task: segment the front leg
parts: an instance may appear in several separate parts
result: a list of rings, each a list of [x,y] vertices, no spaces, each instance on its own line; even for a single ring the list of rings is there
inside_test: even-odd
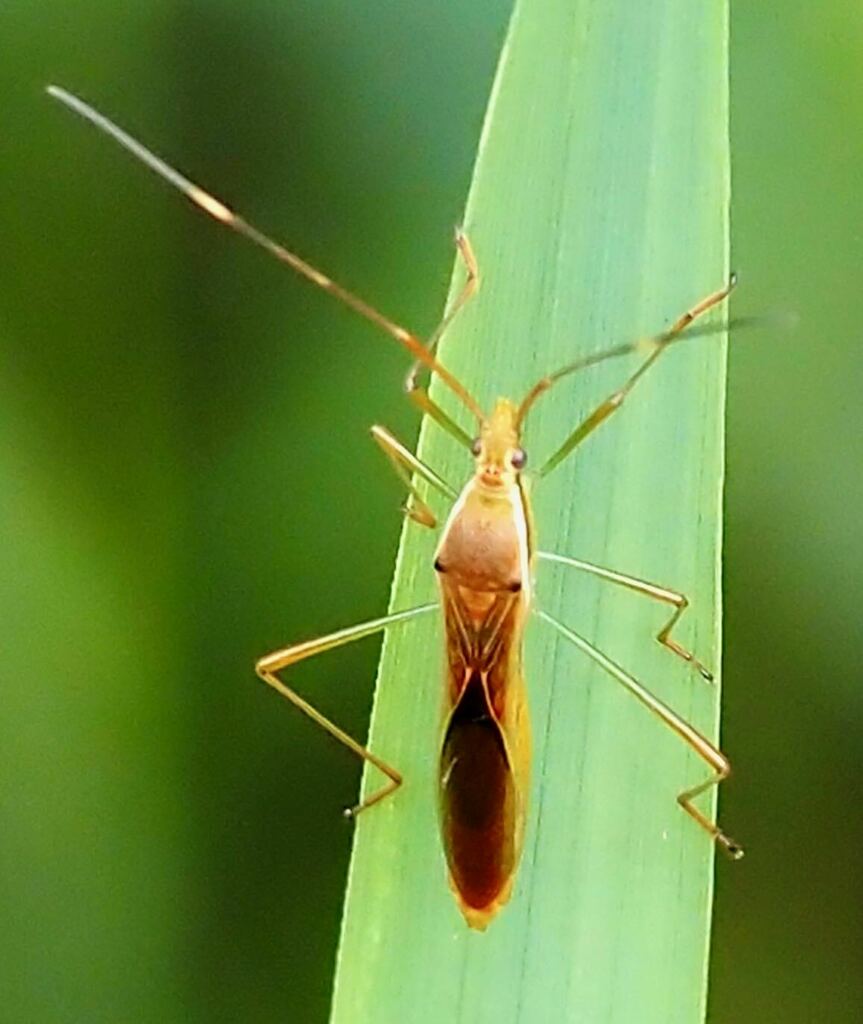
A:
[[[459,294],[431,336],[426,347],[429,354],[436,357],[437,346],[446,331],[460,311],[479,289],[479,268],[470,242],[465,232],[459,227],[455,234],[455,243],[465,268],[466,276],[465,282]],[[429,396],[427,388],[419,383],[419,374],[426,367],[420,359],[414,363],[405,380],[405,390],[409,398],[423,413],[433,419],[456,440],[469,449],[473,439]]]
[[[371,429],[372,437],[382,450],[393,468],[408,490],[410,496],[404,510],[409,517],[421,525],[431,528],[437,526],[437,520],[429,506],[419,494],[414,484],[414,475],[419,476],[453,502],[457,496],[455,490],[432,469],[419,459],[385,428],[375,424]]]

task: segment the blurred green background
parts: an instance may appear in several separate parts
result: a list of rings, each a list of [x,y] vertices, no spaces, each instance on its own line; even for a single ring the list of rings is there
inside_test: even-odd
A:
[[[325,1021],[351,832],[338,813],[357,793],[359,765],[253,680],[256,655],[383,611],[396,548],[401,490],[365,433],[376,420],[410,439],[417,421],[399,393],[405,362],[394,345],[200,215],[40,92],[49,80],[76,90],[322,268],[422,334],[437,321],[452,263],[450,229],[459,220],[509,0],[400,6],[382,1],[33,4],[16,1],[0,11],[0,478],[2,709],[0,720],[0,1020],[6,1022]],[[859,281],[863,264],[863,19],[856,3],[773,1],[735,7],[732,18],[733,234],[739,313],[795,309],[800,328],[742,333],[731,346],[728,451],[724,741],[737,773],[723,794],[723,818],[749,849],[741,866],[719,863],[711,995],[712,1022],[859,1022],[863,1013],[863,826],[857,802],[863,768],[860,509],[863,505]],[[377,649],[373,642],[299,669],[295,679],[350,732],[364,733]]]

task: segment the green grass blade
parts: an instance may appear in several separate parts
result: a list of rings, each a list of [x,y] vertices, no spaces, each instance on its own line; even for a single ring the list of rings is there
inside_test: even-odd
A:
[[[694,1022],[703,1020],[714,852],[706,836],[677,808],[675,794],[706,776],[701,763],[622,689],[534,618],[527,633],[526,672],[533,716],[535,755],[527,843],[513,899],[484,935],[468,932],[448,891],[434,810],[442,659],[440,622],[418,622],[392,633],[384,645],[370,745],[406,775],[402,791],[358,822],[339,956],[332,1019],[337,1024],[401,1022]],[[442,344],[441,357],[487,405],[500,393],[520,397],[535,379],[580,355],[664,328],[689,305],[725,281],[728,269],[727,11],[725,3],[523,0],[516,7],[483,134],[466,219],[483,275],[483,290]],[[539,545],[682,589],[693,600],[678,636],[716,670],[719,666],[719,544],[723,455],[724,343],[715,337],[677,346],[639,385],[625,408],[535,490]],[[710,736],[718,729],[718,693],[652,641],[666,609],[556,565],[537,566],[536,602],[596,643]],[[621,383],[634,364],[616,362],[587,371],[537,403],[525,445],[536,467],[578,420]],[[432,536],[409,523],[402,536],[392,606],[406,608],[433,595]],[[428,422],[421,433],[420,455],[455,485],[470,471],[465,452]]]

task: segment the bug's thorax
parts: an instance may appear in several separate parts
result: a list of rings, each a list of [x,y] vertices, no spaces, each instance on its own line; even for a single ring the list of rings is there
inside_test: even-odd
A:
[[[515,408],[508,400],[498,401],[492,414],[484,424],[477,442],[475,474],[463,488],[448,517],[435,555],[435,567],[451,588],[456,588],[471,616],[482,616],[496,595],[502,592],[518,593],[526,605],[530,594],[531,540],[527,502],[513,458],[521,452],[515,420]]]
[[[527,521],[521,491],[517,484],[491,497],[475,479],[468,482],[451,512],[436,553],[435,568],[451,587],[457,588],[468,607],[476,603],[485,608],[500,592],[521,593],[526,601],[529,597],[530,579]]]

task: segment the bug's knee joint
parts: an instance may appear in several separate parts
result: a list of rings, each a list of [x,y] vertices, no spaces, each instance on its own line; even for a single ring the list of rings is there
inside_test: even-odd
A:
[[[264,657],[257,660],[254,667],[256,674],[260,680],[270,685],[274,685],[274,680],[272,674],[272,670],[269,657]]]

